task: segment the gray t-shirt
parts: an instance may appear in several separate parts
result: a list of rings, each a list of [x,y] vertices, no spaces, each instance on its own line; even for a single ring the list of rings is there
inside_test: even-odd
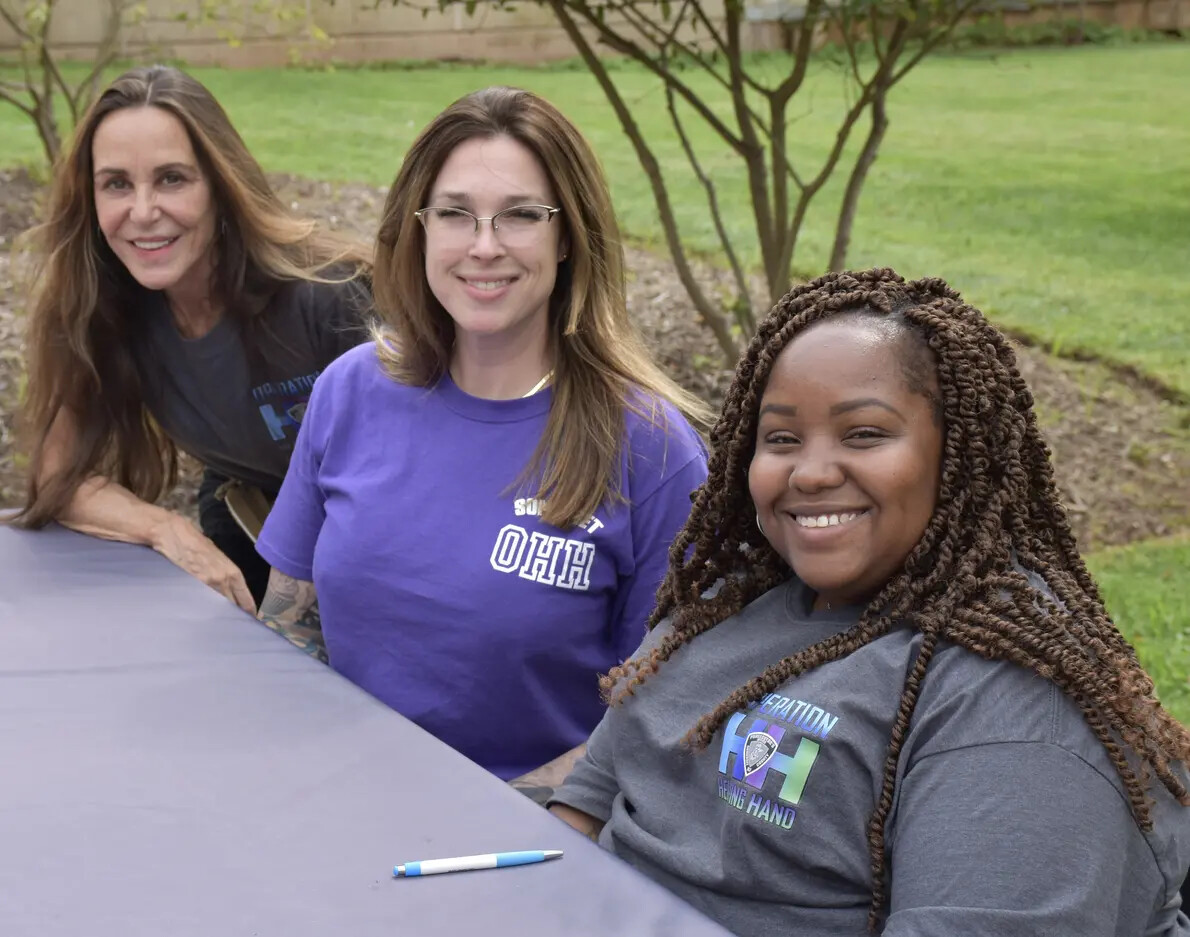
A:
[[[626,702],[609,710],[589,741],[587,754],[553,798],[607,822],[599,842],[739,935],[775,934],[820,937],[865,935],[871,887],[867,825],[880,791],[891,726],[921,636],[905,627],[797,678],[730,718],[705,752],[692,753],[681,740],[698,719],[766,666],[855,624],[859,608],[811,613],[806,587],[790,580],[678,650]],[[946,643],[935,651],[900,758],[885,843],[891,886],[885,937],[1189,935],[1190,922],[1180,909],[1178,889],[1190,862],[1190,812],[1158,788],[1150,835],[1138,829],[1114,767],[1077,708],[1053,683],[1010,663],[989,661]],[[644,650],[656,646],[665,625],[646,638]]]
[[[150,293],[142,311],[142,327],[136,355],[145,405],[167,435],[182,449],[220,474],[276,491],[284,477],[314,380],[333,359],[369,337],[363,323],[372,303],[366,284],[356,281],[332,284],[298,281],[283,283],[262,313],[254,353],[250,353],[240,324],[231,317],[223,317],[209,333],[193,341],[179,334],[162,293]]]

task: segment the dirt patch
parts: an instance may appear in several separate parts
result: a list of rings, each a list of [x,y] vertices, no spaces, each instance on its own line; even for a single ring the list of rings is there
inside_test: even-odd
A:
[[[1051,445],[1062,491],[1081,541],[1088,546],[1123,543],[1168,533],[1190,525],[1190,409],[1165,400],[1142,381],[1123,378],[1100,364],[1054,359],[1037,350],[1018,346],[1019,365],[1035,394],[1039,416]],[[709,333],[694,321],[690,304],[667,257],[629,247],[629,304],[636,322],[656,354],[679,382],[717,407],[731,378]],[[13,439],[13,413],[21,385],[21,328],[20,303],[8,259],[13,237],[31,225],[42,189],[22,171],[0,172],[0,507],[18,505],[23,487]],[[276,175],[270,178],[279,193],[295,210],[324,219],[330,226],[369,236],[375,229],[386,191],[365,185],[343,185]],[[173,508],[191,511],[197,466],[187,461],[182,482],[166,501]],[[713,290],[725,282],[725,274],[712,268],[699,272]]]

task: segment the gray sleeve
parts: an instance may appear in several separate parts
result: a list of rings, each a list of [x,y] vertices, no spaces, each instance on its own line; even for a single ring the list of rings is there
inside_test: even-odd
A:
[[[1152,853],[1115,784],[1096,769],[1063,747],[1043,742],[1007,742],[952,750],[928,756],[914,765],[902,779],[887,844],[891,857],[890,915],[883,937],[994,937],[1043,933],[1049,937],[1095,937],[1145,933],[1155,907],[1161,907],[1166,886]]]
[[[555,790],[547,805],[557,803],[566,805],[583,812],[605,823],[610,819],[613,801],[620,791],[614,769],[609,721],[616,716],[609,709],[589,737],[585,753],[560,787]]]

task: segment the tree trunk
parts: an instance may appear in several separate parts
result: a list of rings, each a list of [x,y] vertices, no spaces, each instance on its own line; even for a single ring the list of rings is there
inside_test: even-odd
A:
[[[61,148],[61,141],[54,116],[52,95],[38,102],[34,109],[33,115],[37,128],[38,134],[51,169],[56,164]]]
[[[829,264],[830,271],[839,271],[844,269],[849,248],[854,220],[858,210],[858,202],[868,174],[875,161],[889,123],[886,111],[886,87],[877,90],[871,105],[871,128],[850,175],[844,194]]]

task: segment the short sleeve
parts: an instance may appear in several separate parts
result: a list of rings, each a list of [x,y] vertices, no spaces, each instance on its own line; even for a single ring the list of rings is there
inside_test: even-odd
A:
[[[645,636],[647,621],[655,606],[656,594],[668,570],[670,546],[687,521],[691,508],[691,494],[706,480],[707,468],[705,452],[695,434],[680,416],[672,415],[670,437],[664,457],[660,483],[645,492],[640,500],[634,496],[630,506],[632,513],[633,573],[622,581],[614,610],[613,637],[618,658],[623,661],[636,650]]]
[[[900,783],[894,820],[889,829],[891,862],[890,914],[883,937],[996,937],[1007,934],[1044,934],[1048,937],[1105,937],[1126,933],[1143,933],[1164,886],[1155,860],[1118,789],[1099,771],[1065,748],[1045,742],[1009,742],[968,747],[927,756],[910,769]]]
[[[256,546],[259,554],[281,573],[303,581],[313,581],[313,555],[325,518],[325,497],[319,482],[320,468],[332,417],[329,397],[332,393],[325,376],[316,381],[300,428],[287,472],[276,501],[265,522]]]
[[[562,804],[583,812],[603,822],[607,822],[611,815],[612,805],[619,791],[614,768],[612,741],[612,727],[608,724],[615,714],[609,710],[589,737],[585,751],[561,786],[555,790],[546,805]]]

